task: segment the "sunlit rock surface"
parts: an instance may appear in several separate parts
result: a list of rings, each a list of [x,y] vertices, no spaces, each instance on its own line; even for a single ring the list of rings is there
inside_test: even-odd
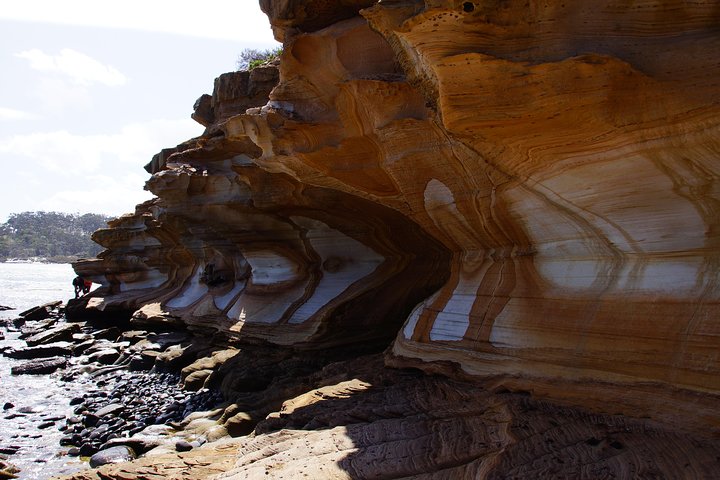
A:
[[[249,106],[217,91],[242,91],[219,81],[212,99],[198,100],[195,116],[207,127],[204,135],[162,152],[151,161],[148,188],[158,197],[94,235],[107,250],[97,259],[75,264],[76,271],[104,285],[88,302],[86,310],[125,312],[139,322],[179,324],[233,341],[262,342],[308,349],[394,340],[386,358],[389,366],[418,368],[499,389],[521,390],[565,404],[608,413],[648,417],[689,430],[701,427],[716,435],[720,426],[720,227],[720,11],[715,2],[678,0],[557,2],[361,1],[262,1],[277,38],[284,41],[278,83],[265,103]],[[488,452],[504,448],[505,436],[487,444]],[[507,473],[511,479],[512,457],[503,458]]]
[[[620,416],[593,414],[581,409],[565,408],[518,393],[491,391],[480,386],[414,372],[383,369],[381,356],[377,355],[327,367],[321,385],[297,396],[290,395],[280,408],[258,424],[253,435],[209,443],[190,452],[148,456],[130,464],[109,465],[74,476],[73,480],[126,479],[294,479],[299,478],[332,479],[408,478],[441,479],[518,479],[685,478],[710,479],[716,477],[720,447],[711,437],[672,431],[654,423]]]

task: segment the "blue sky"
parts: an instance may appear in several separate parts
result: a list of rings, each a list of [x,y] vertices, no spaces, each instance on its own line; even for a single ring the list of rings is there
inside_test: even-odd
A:
[[[37,210],[120,215],[151,196],[142,188],[149,175],[142,168],[157,151],[202,133],[203,128],[189,118],[194,101],[203,93],[211,93],[215,76],[234,69],[238,54],[245,48],[276,48],[267,19],[254,0],[171,1],[167,0],[108,2],[96,0],[26,0],[5,4],[0,11],[0,163],[0,223],[10,214]]]

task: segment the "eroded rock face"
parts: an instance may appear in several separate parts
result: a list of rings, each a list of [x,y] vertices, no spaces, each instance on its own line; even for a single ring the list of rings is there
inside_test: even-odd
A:
[[[107,250],[96,260],[75,264],[78,273],[104,285],[87,308],[132,311],[136,320],[180,323],[232,339],[313,348],[386,339],[397,333],[389,363],[473,378],[600,410],[652,416],[667,421],[718,428],[720,276],[720,163],[718,25],[720,12],[713,3],[663,0],[640,3],[594,0],[578,4],[530,1],[474,2],[416,0],[384,2],[261,1],[279,38],[285,41],[278,82],[264,107],[250,110],[214,102],[204,136],[163,152],[154,162],[148,188],[159,197],[94,235]]]
[[[449,252],[408,218],[388,207],[339,190],[302,183],[286,173],[265,171],[252,160],[264,153],[243,131],[257,115],[240,114],[208,127],[208,134],[174,149],[150,170],[155,171],[147,186],[159,199],[139,206],[135,214],[116,219],[108,229],[95,232],[93,239],[108,249],[97,259],[76,264],[75,269],[103,284],[100,295],[88,300],[87,310],[134,311],[135,322],[180,323],[232,340],[248,339],[315,349],[349,343],[390,341],[413,306],[448,280]],[[230,108],[221,99],[235,105],[238,88],[226,85],[234,80],[244,82],[244,77],[235,75],[216,81],[214,115]],[[269,111],[261,116],[281,127],[286,119]]]

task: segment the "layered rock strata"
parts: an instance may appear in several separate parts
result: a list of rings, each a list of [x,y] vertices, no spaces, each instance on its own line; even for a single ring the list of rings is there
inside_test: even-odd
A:
[[[153,158],[148,188],[158,197],[93,236],[107,250],[97,259],[75,264],[77,272],[104,286],[87,302],[85,312],[124,312],[138,322],[177,323],[225,341],[267,343],[305,349],[393,341],[388,360],[393,366],[410,366],[607,412],[648,416],[688,428],[703,426],[718,433],[720,275],[720,128],[720,64],[717,60],[719,10],[709,1],[654,0],[640,3],[596,0],[575,4],[555,2],[363,1],[261,1],[278,39],[284,42],[278,82],[264,106],[222,101],[234,77],[220,77],[212,100],[198,103],[195,117],[207,126],[204,134]]]
[[[645,421],[616,416],[591,414],[583,410],[563,408],[519,394],[492,391],[465,383],[413,372],[384,369],[382,356],[369,356],[350,362],[327,366],[321,384],[298,396],[288,398],[281,408],[258,425],[254,435],[211,443],[184,454],[175,453],[149,457],[130,464],[113,465],[75,475],[74,480],[143,478],[212,479],[316,478],[320,479],[411,478],[476,478],[499,479],[576,478],[713,478],[717,470],[718,445],[709,438],[675,432]]]

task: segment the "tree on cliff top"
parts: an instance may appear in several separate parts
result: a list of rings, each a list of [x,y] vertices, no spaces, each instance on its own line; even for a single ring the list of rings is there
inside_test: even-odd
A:
[[[0,224],[0,259],[20,259],[43,258],[53,261],[63,262],[72,261],[80,257],[94,257],[103,249],[91,240],[90,236],[94,231],[107,226],[107,221],[113,217],[96,214],[69,214],[54,212],[24,212],[17,214],[11,214],[7,222]]]
[[[251,70],[259,66],[276,59],[282,54],[282,46],[274,49],[259,50],[255,49],[244,49],[238,57],[236,64],[238,71],[245,70]]]

